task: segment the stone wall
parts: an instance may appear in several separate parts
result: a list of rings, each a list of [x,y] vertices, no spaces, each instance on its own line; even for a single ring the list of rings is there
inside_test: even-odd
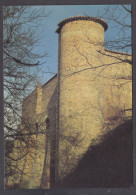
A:
[[[98,137],[102,132],[103,127],[107,121],[113,121],[121,118],[121,110],[128,108],[132,108],[132,84],[131,80],[132,72],[132,68],[130,64],[125,61],[131,58],[130,55],[104,50],[104,25],[93,20],[77,20],[78,16],[71,19],[62,21],[62,24],[59,30],[59,87],[59,131],[59,165],[58,172],[60,179],[61,179],[74,169],[77,165],[82,156],[87,150],[92,141]]]
[[[30,129],[23,126],[24,132],[36,131],[36,125],[38,125],[38,133],[32,136],[35,141],[36,145],[35,149],[31,147],[30,153],[22,159],[20,165],[25,171],[26,175],[18,176],[18,182],[27,183],[27,188],[50,188],[58,180],[64,180],[62,179],[77,167],[79,161],[87,150],[91,143],[101,135],[106,124],[110,122],[118,121],[122,121],[122,110],[128,109],[132,109],[132,68],[129,62],[131,60],[131,56],[127,54],[106,50],[104,48],[104,32],[107,28],[107,24],[103,21],[98,19],[82,17],[74,17],[67,20],[67,19],[61,22],[57,31],[59,34],[59,53],[58,76],[54,76],[52,79],[42,86],[38,86],[29,96],[24,99],[22,113],[23,120],[29,125]],[[15,179],[12,178],[10,183],[15,183]],[[14,151],[11,155],[15,156],[16,152]],[[22,120],[22,126],[24,124]]]
[[[30,143],[29,148],[29,152],[22,158],[17,162],[13,160],[13,165],[18,166],[21,172],[22,170],[25,174],[18,173],[13,177],[9,177],[7,185],[12,185],[16,183],[20,184],[22,188],[28,188],[30,189],[42,187],[43,188],[50,188],[50,152],[51,154],[50,147],[50,141],[52,137],[52,133],[56,127],[56,103],[57,95],[56,91],[57,83],[57,76],[55,75],[52,79],[42,86],[37,86],[35,90],[27,97],[23,100],[22,115],[22,119],[23,117],[22,123],[19,128],[19,131],[25,133],[29,134],[28,136],[24,136],[25,140],[29,139]],[[17,159],[19,155],[23,156],[23,152],[26,153],[27,148],[23,150],[21,146],[22,142],[20,141],[14,141],[14,149],[10,156]],[[50,127],[47,127],[46,119],[50,119]],[[46,178],[46,181],[41,181]],[[19,145],[19,147],[16,146]],[[47,175],[48,172],[48,177]]]

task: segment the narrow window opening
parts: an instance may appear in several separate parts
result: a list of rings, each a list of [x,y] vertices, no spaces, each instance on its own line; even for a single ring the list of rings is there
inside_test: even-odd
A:
[[[38,123],[34,124],[36,125],[36,132],[38,132]]]
[[[49,118],[46,118],[45,122],[46,124],[46,128],[47,130],[50,126],[50,122]]]

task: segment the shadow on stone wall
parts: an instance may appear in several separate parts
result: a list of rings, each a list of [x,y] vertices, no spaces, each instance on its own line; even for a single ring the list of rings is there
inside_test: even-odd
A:
[[[90,146],[88,150],[81,160],[80,161],[76,170],[66,177],[61,185],[61,187],[65,188],[69,187],[70,188],[99,187],[129,187],[132,185],[133,171],[133,162],[132,139],[132,122],[133,121],[129,120],[122,124],[120,125],[111,131],[109,132],[103,137],[102,142],[96,145]]]

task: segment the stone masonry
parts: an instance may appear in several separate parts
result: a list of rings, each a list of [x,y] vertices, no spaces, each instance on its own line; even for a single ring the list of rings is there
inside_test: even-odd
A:
[[[30,149],[31,156],[29,154],[20,160],[20,169],[24,170],[27,175],[20,175],[16,178],[10,177],[8,183],[9,185],[17,183],[27,184],[24,188],[49,188],[54,186],[56,182],[61,180],[76,168],[79,161],[87,150],[91,143],[98,137],[104,133],[103,130],[106,124],[110,123],[114,124],[115,121],[121,121],[126,117],[131,116],[132,102],[132,74],[131,55],[128,54],[110,50],[106,50],[104,47],[104,31],[106,31],[108,27],[105,21],[100,19],[86,16],[78,16],[65,19],[58,24],[58,28],[56,32],[59,34],[59,48],[58,71],[59,73],[42,86],[38,86],[29,96],[24,99],[22,110],[22,118],[30,124],[32,131],[41,131],[44,133],[32,136],[36,143],[37,147]],[[18,152],[14,151],[11,155],[15,155]],[[30,130],[24,128],[27,133]],[[23,122],[21,125],[24,126]]]

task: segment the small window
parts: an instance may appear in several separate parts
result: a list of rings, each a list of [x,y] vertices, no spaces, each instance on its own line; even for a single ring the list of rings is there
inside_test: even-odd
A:
[[[36,132],[38,132],[38,123],[36,123]]]
[[[46,118],[45,122],[46,124],[46,125],[47,130],[50,126],[50,122],[49,118]]]

